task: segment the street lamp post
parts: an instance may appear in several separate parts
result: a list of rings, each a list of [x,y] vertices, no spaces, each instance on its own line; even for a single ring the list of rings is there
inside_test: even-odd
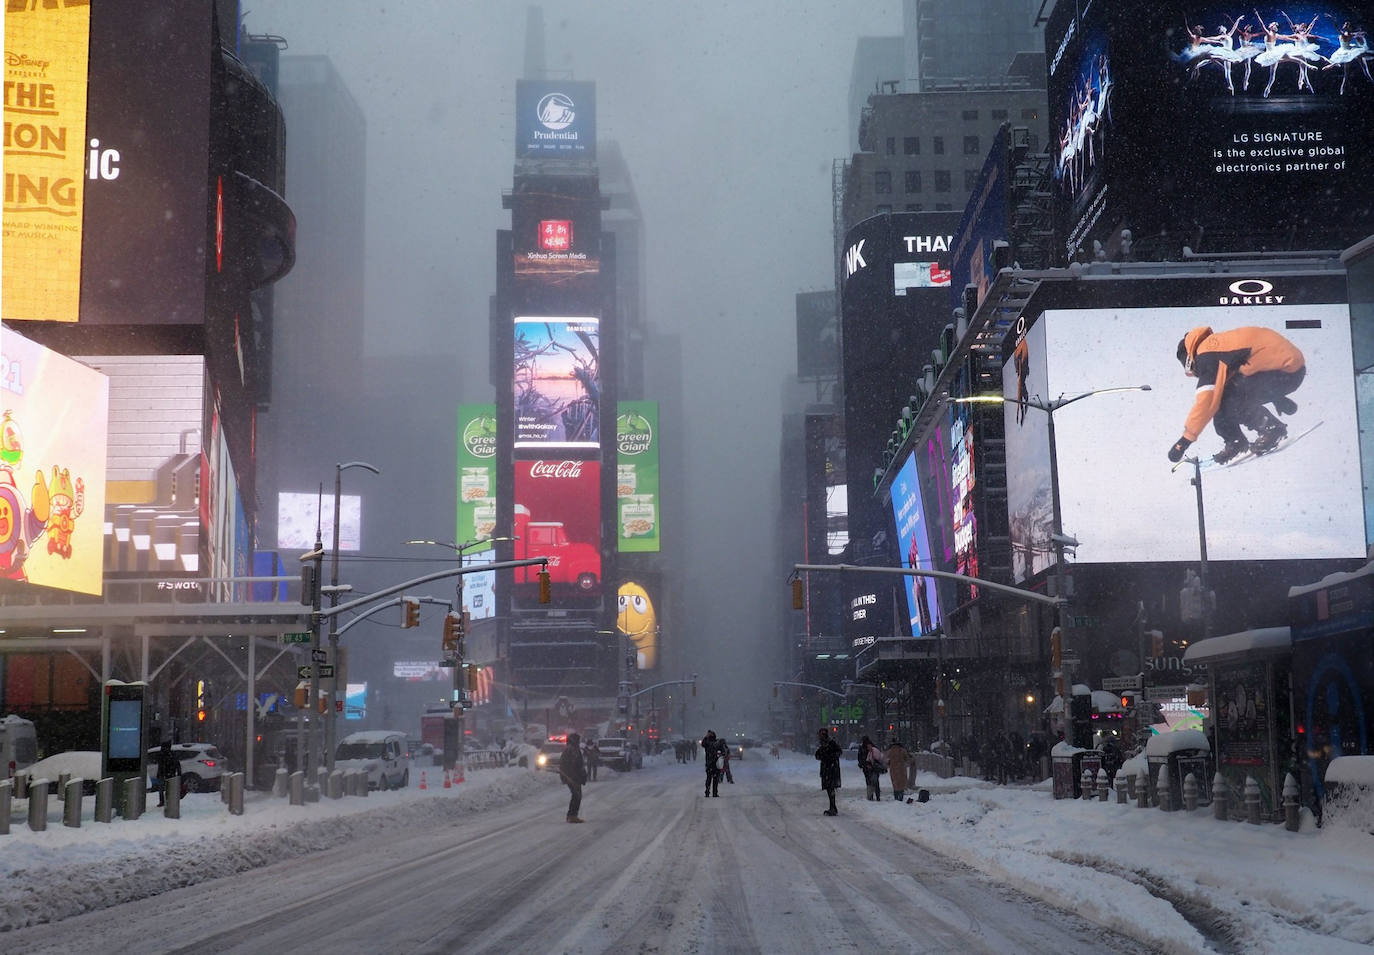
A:
[[[329,635],[329,661],[335,668],[327,703],[325,757],[327,770],[331,772],[335,769],[335,752],[337,741],[338,678],[340,671],[338,652],[339,633],[337,616],[331,616]],[[330,606],[334,609],[338,604],[339,586],[338,582],[339,568],[341,505],[341,481],[343,471],[352,468],[362,468],[380,476],[380,469],[362,460],[336,464],[336,479],[333,503],[333,531],[331,565]]]

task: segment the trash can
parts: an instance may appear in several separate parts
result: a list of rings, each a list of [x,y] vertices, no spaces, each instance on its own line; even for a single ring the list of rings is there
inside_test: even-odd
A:
[[[1055,799],[1078,798],[1082,797],[1081,780],[1082,771],[1086,768],[1090,769],[1095,776],[1101,765],[1102,753],[1096,750],[1074,748],[1065,743],[1058,743],[1053,749],[1051,754],[1053,795]]]
[[[1183,780],[1189,773],[1193,775],[1198,788],[1198,805],[1210,805],[1212,780],[1209,751],[1202,749],[1178,749],[1164,754],[1146,756],[1151,781],[1157,780],[1160,767],[1165,767],[1169,788],[1170,805],[1176,809],[1183,809]]]

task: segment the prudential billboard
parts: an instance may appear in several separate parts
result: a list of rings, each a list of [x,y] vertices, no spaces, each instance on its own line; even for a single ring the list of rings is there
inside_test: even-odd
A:
[[[531,81],[519,80],[516,92],[516,155],[518,159],[542,158],[594,160],[596,155],[595,84],[587,81]]]

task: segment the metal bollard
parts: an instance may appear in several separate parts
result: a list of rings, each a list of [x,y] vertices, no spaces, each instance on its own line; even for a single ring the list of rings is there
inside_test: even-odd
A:
[[[329,798],[334,800],[342,798],[343,794],[343,789],[344,775],[343,771],[337,769],[329,774],[328,779],[327,793]]]
[[[1212,803],[1214,819],[1224,822],[1228,817],[1228,797],[1226,779],[1218,769],[1214,774],[1212,785]]]
[[[305,788],[305,799],[307,803],[312,803],[319,802],[321,798],[321,791],[318,785],[307,785]]]
[[[1292,774],[1288,773],[1285,778],[1282,793],[1282,798],[1285,816],[1285,828],[1292,833],[1300,830],[1299,804],[1300,788],[1298,783]]]
[[[368,775],[365,771],[360,770],[355,772],[358,795],[364,798],[368,797],[370,793],[370,789]]]
[[[1093,798],[1093,789],[1094,783],[1092,771],[1085,768],[1082,772],[1080,780],[1080,797],[1085,800],[1089,800]]]
[[[63,821],[65,826],[75,828],[80,828],[83,805],[83,798],[84,780],[80,777],[74,777],[67,781],[63,795],[64,807]]]
[[[1244,791],[1244,799],[1247,815],[1247,822],[1257,825],[1261,823],[1262,817],[1261,797],[1259,783],[1252,777],[1247,775]]]
[[[50,783],[48,779],[37,779],[29,781],[28,790],[28,826],[33,831],[45,831],[47,822],[48,790]]]
[[[123,814],[125,819],[131,821],[139,819],[145,809],[146,783],[142,777],[131,777],[124,780]]]
[[[329,770],[326,767],[322,766],[317,769],[315,785],[321,793],[328,793]]]
[[[1142,768],[1137,774],[1135,781],[1135,786],[1137,805],[1138,808],[1149,808],[1150,803],[1148,785],[1148,775],[1146,770]]]
[[[105,777],[97,782],[96,786],[94,820],[99,823],[111,823],[113,819],[113,777]]]
[[[289,779],[289,793],[290,805],[296,806],[305,804],[304,789],[304,773],[301,771],[297,771],[290,774]]]
[[[63,772],[59,774],[56,791],[57,796],[61,800],[65,800],[67,785],[72,777],[71,772]]]
[[[2,779],[0,783],[0,835],[9,835],[10,829],[13,785],[11,779]]]
[[[1127,798],[1128,802],[1133,802],[1137,799],[1136,792],[1136,776],[1124,773],[1119,773],[1118,778],[1125,777],[1125,782]]]
[[[1116,793],[1118,805],[1127,805],[1127,778],[1125,773],[1118,772],[1114,780],[1114,786]]]
[[[1185,811],[1191,812],[1196,810],[1198,805],[1199,793],[1197,781],[1192,773],[1188,773],[1185,777],[1182,788],[1183,792],[1183,801]]]
[[[1096,783],[1098,796],[1099,801],[1104,802],[1108,801],[1108,794],[1110,786],[1108,777],[1105,769],[1099,768],[1097,775]]]
[[[1157,774],[1156,783],[1156,789],[1159,808],[1163,811],[1168,812],[1173,810],[1172,800],[1167,772],[1167,765],[1161,765]]]
[[[30,773],[27,770],[16,772],[13,780],[13,797],[22,799],[28,797],[28,787],[30,779]]]
[[[172,777],[166,781],[165,790],[164,818],[179,819],[181,815],[180,811],[181,789],[179,777]]]
[[[230,796],[228,804],[230,813],[236,815],[244,815],[244,793],[245,777],[243,773],[237,772],[232,774],[229,783]]]
[[[227,806],[230,800],[229,791],[229,784],[230,778],[234,773],[222,773],[220,784],[220,794],[221,802]]]
[[[275,797],[284,797],[288,794],[289,782],[289,774],[284,767],[279,767],[275,770],[272,792]]]

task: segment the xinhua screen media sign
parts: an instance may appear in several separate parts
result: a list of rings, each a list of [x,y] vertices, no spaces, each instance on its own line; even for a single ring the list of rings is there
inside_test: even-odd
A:
[[[587,81],[522,81],[517,81],[516,102],[517,115],[516,132],[516,158],[552,158],[595,159],[596,152],[595,97],[595,84]]]

